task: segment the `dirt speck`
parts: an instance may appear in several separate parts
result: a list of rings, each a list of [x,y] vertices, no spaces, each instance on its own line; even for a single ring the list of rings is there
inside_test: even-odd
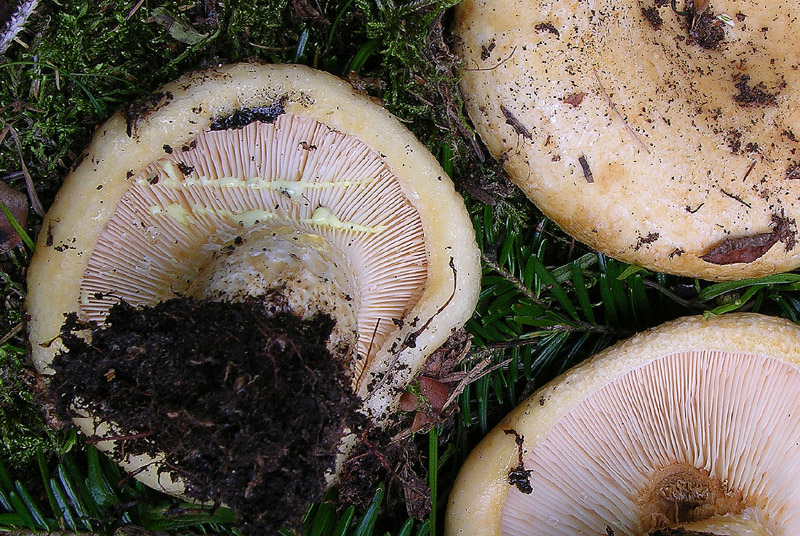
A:
[[[735,102],[741,106],[746,107],[771,106],[776,104],[775,95],[768,92],[766,87],[763,82],[753,85],[749,84],[751,77],[743,74],[734,87],[740,92],[733,96]]]
[[[653,6],[643,7],[642,6],[641,11],[643,16],[650,24],[655,30],[660,30],[663,25],[663,20],[657,8]]]

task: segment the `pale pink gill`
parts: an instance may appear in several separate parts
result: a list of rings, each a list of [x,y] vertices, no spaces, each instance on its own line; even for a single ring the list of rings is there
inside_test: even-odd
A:
[[[617,536],[639,535],[644,528],[636,515],[649,478],[659,469],[678,461],[706,470],[732,490],[741,490],[745,504],[766,521],[788,528],[800,524],[800,406],[800,374],[796,368],[777,359],[760,356],[713,351],[680,352],[652,361],[600,389],[573,408],[525,455],[525,468],[531,471],[532,494],[526,495],[511,487],[503,511],[502,534],[562,536],[603,535],[609,525]]]
[[[93,251],[81,285],[81,315],[88,320],[102,321],[111,305],[122,299],[134,304],[152,304],[181,294],[218,249],[246,231],[234,215],[262,209],[275,215],[257,224],[272,228],[291,227],[324,237],[347,263],[357,287],[355,293],[360,355],[374,354],[395,327],[392,319],[400,319],[415,305],[424,290],[427,274],[427,263],[422,224],[416,211],[405,197],[397,181],[380,156],[356,138],[332,130],[315,121],[284,113],[272,124],[257,122],[237,130],[203,132],[189,151],[176,147],[166,159],[183,163],[190,184],[173,187],[160,162],[151,163],[139,176],[134,178]],[[345,185],[304,189],[293,199],[279,188],[243,186],[223,187],[217,184],[231,177],[272,181],[333,182]],[[307,221],[318,207],[327,208],[341,221],[378,231],[370,232],[313,224]],[[191,225],[182,224],[168,214],[169,205],[179,204],[191,217]],[[210,180],[201,184],[200,176]]]

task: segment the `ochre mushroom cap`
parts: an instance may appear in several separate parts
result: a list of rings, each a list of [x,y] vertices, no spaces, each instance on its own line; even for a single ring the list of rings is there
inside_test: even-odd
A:
[[[665,272],[717,280],[739,279],[790,270],[800,265],[800,243],[796,239],[800,199],[800,52],[796,42],[800,24],[796,2],[767,0],[713,0],[690,35],[689,18],[675,14],[667,1],[466,0],[457,6],[454,27],[456,53],[461,57],[462,89],[470,118],[494,157],[503,163],[510,176],[546,215],[575,237],[612,257]],[[730,26],[715,16],[728,15]],[[725,36],[717,43],[710,35]]]
[[[446,535],[593,535],[640,536],[667,525],[716,534],[791,535],[800,531],[800,495],[796,492],[800,471],[800,412],[796,411],[800,392],[800,327],[787,321],[755,314],[734,314],[711,318],[691,317],[674,321],[615,345],[546,385],[511,412],[473,451],[459,473],[448,502]],[[532,488],[528,495],[508,482],[514,474]]]
[[[462,200],[435,159],[397,119],[336,77],[301,66],[245,64],[222,66],[184,76],[101,125],[85,155],[66,180],[45,220],[29,273],[27,307],[33,363],[42,373],[53,373],[49,365],[62,348],[59,336],[65,313],[77,312],[81,319],[102,322],[110,306],[121,298],[136,304],[150,304],[178,295],[225,299],[283,289],[288,307],[299,314],[329,312],[337,321],[333,344],[351,344],[353,389],[363,398],[363,412],[379,425],[392,413],[402,389],[420,371],[425,359],[471,316],[479,292],[480,264],[472,226]],[[122,463],[145,483],[178,494],[183,487],[146,458],[127,458]],[[78,423],[86,433],[114,433],[89,415]],[[111,441],[98,446],[112,451]]]

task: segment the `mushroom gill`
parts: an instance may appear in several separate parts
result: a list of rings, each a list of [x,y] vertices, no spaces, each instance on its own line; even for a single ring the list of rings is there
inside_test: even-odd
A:
[[[353,352],[351,368],[354,387],[377,350],[417,302],[425,286],[427,271],[425,243],[420,216],[403,194],[394,175],[378,155],[358,139],[335,132],[316,121],[284,113],[271,123],[255,122],[238,129],[202,132],[186,151],[175,151],[146,166],[133,180],[93,250],[81,284],[81,313],[86,320],[102,321],[109,308],[121,299],[133,304],[153,304],[175,295],[227,299],[274,294],[282,300],[274,306],[308,317],[319,311],[338,319],[331,344],[346,343],[351,332],[357,331],[357,349]]]
[[[794,534],[800,525],[800,498],[795,491],[800,472],[800,416],[788,402],[800,398],[800,361],[795,350],[800,330],[786,321],[746,313],[707,320],[687,317],[614,346],[541,389],[515,410],[476,448],[459,476],[450,500],[447,534],[521,534],[645,536],[659,530],[680,529],[717,534]],[[517,468],[517,455],[526,479],[526,489],[508,484],[508,474]],[[512,430],[522,438],[520,447],[503,431]]]

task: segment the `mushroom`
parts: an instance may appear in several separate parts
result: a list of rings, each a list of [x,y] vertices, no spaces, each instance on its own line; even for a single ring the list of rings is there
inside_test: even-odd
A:
[[[709,318],[690,317],[674,321],[615,345],[547,384],[512,411],[473,451],[459,473],[449,499],[445,533],[479,535],[631,535],[698,533],[752,535],[796,534],[800,528],[800,494],[796,493],[800,470],[800,416],[795,405],[800,396],[800,327],[785,320],[749,313]]]
[[[417,375],[426,358],[469,318],[478,296],[480,272],[479,254],[464,203],[433,156],[393,116],[334,76],[301,66],[242,64],[217,67],[182,77],[101,125],[82,160],[67,178],[45,220],[29,273],[27,310],[33,362],[40,372],[52,375],[51,360],[64,348],[59,338],[65,314],[75,312],[80,319],[102,323],[112,305],[122,300],[135,305],[151,305],[177,295],[220,300],[273,296],[275,308],[308,318],[322,311],[337,321],[328,345],[349,360],[352,389],[363,399],[362,410],[377,427],[387,422],[405,386]],[[121,464],[146,484],[179,495],[184,486],[147,457],[117,455]],[[114,426],[87,415],[75,421],[86,434],[113,435]],[[97,445],[111,452],[115,443],[105,440]]]
[[[755,277],[800,267],[800,243],[796,240],[800,201],[800,83],[800,51],[795,42],[800,26],[795,3],[762,0],[720,0],[686,3],[689,9],[674,11],[666,0],[627,1],[467,0],[457,6],[454,25],[455,49],[461,59],[462,87],[468,114],[493,156],[502,162],[510,177],[543,212],[574,237],[611,256],[660,271],[717,280]]]

